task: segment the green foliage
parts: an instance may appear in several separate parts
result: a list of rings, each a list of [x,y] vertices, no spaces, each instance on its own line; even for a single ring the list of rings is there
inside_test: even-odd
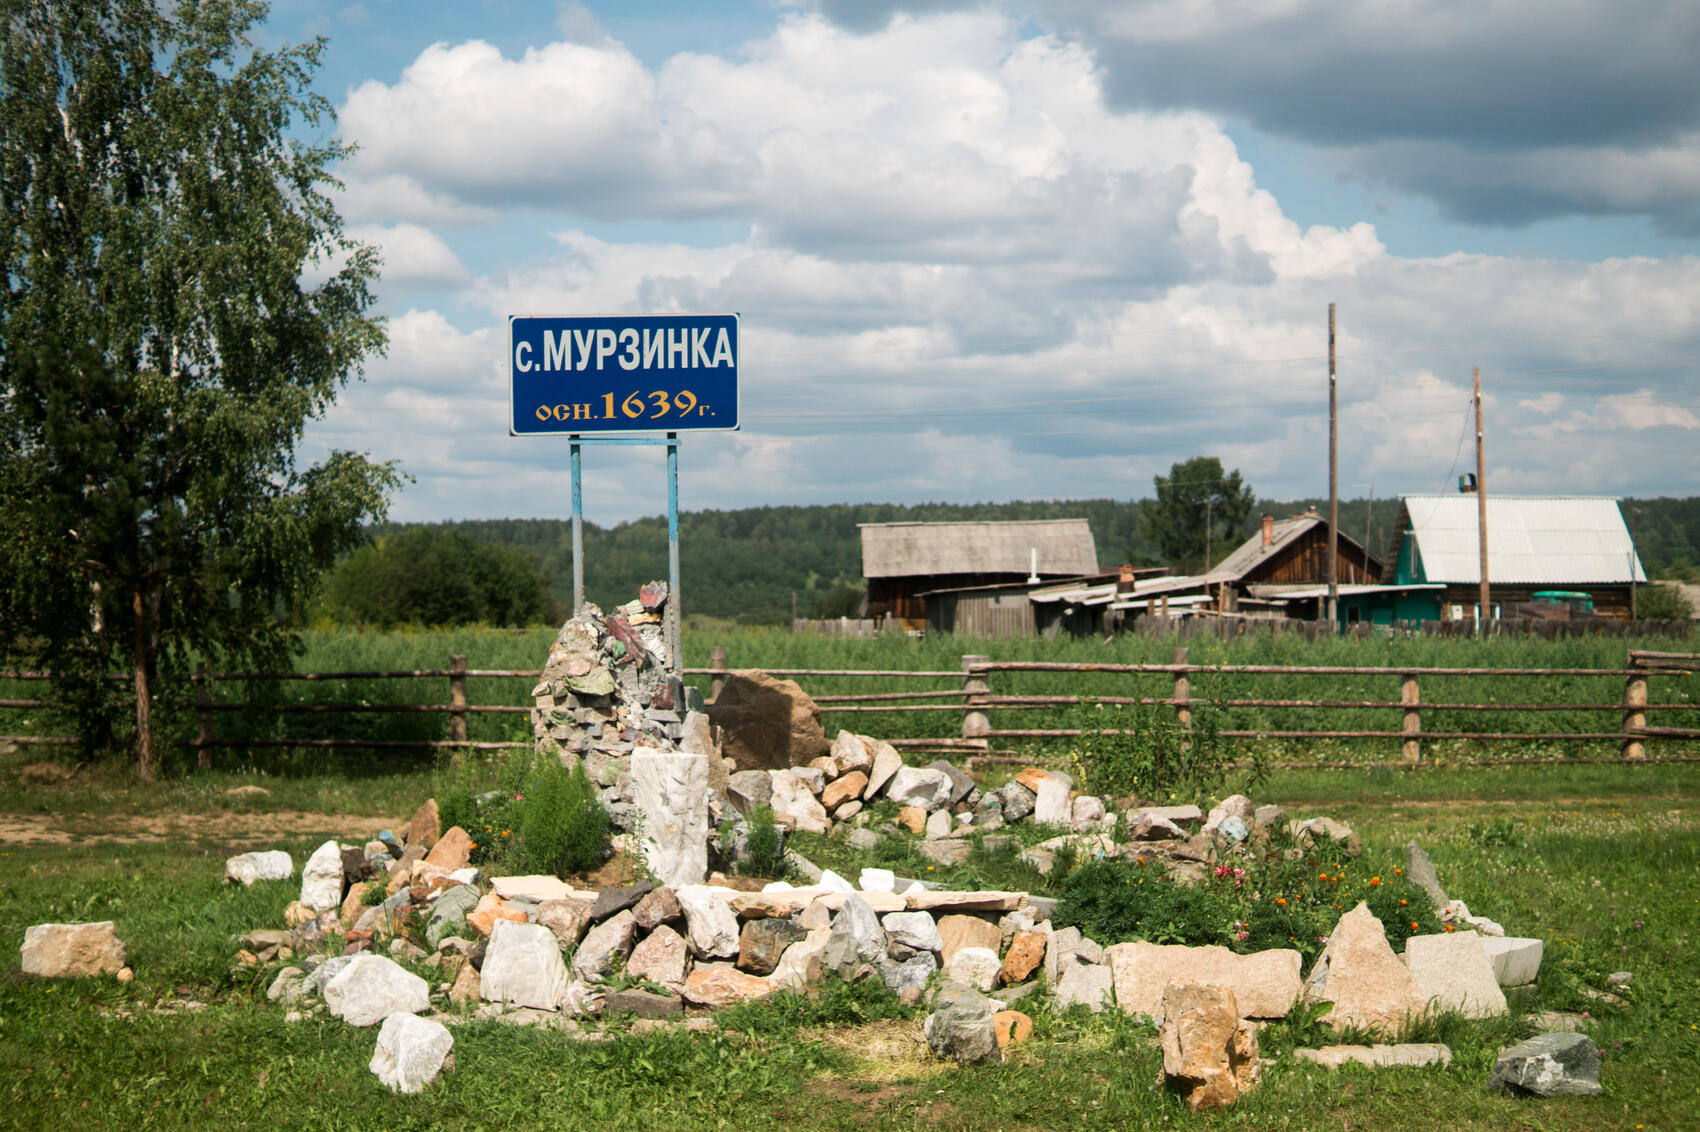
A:
[[[1682,590],[1675,585],[1655,584],[1638,589],[1636,597],[1636,613],[1639,618],[1658,620],[1686,620],[1693,616],[1694,610],[1693,605]]]
[[[1225,472],[1218,457],[1201,456],[1173,464],[1169,477],[1154,476],[1156,499],[1144,511],[1146,534],[1161,547],[1168,563],[1178,571],[1196,572],[1204,570],[1243,541],[1246,525],[1256,501],[1250,485],[1242,483],[1239,471]]]
[[[747,817],[746,852],[738,863],[737,871],[742,874],[770,878],[783,878],[790,870],[784,859],[784,834],[776,822],[770,806],[757,806]]]
[[[740,1003],[717,1013],[716,1020],[723,1030],[755,1036],[775,1036],[802,1028],[831,1025],[850,1026],[871,1022],[912,1017],[917,1011],[904,1005],[879,977],[866,978],[853,983],[830,974],[807,994],[783,992],[755,1001]]]
[[[1409,936],[1441,930],[1424,892],[1404,878],[1402,868],[1383,852],[1353,860],[1341,846],[1325,839],[1300,845],[1278,835],[1252,852],[1225,854],[1198,884],[1182,884],[1145,859],[1088,861],[1068,876],[1053,922],[1060,927],[1073,925],[1103,944],[1139,939],[1161,944],[1222,945],[1242,954],[1272,948],[1295,948],[1311,961],[1318,954],[1341,914],[1363,900],[1381,921],[1395,952]],[[1302,848],[1302,852],[1288,860],[1288,851]]]
[[[457,530],[431,526],[410,528],[382,536],[344,557],[328,575],[321,604],[322,614],[339,623],[391,627],[398,624],[522,626],[556,621],[559,611],[549,596],[549,584],[528,550],[477,541]]]
[[[1262,761],[1254,755],[1248,770],[1237,770],[1219,737],[1218,713],[1206,707],[1194,708],[1191,728],[1182,726],[1168,705],[1097,705],[1079,710],[1077,727],[1082,731],[1069,755],[1080,778],[1079,789],[1111,799],[1130,797],[1180,803],[1205,803],[1208,799],[1225,795],[1230,782],[1249,791],[1263,775]]]
[[[459,825],[474,838],[473,863],[514,874],[547,874],[562,876],[589,871],[601,865],[610,852],[610,821],[581,765],[563,766],[557,757],[524,750],[503,762],[494,788],[482,790],[469,766],[451,774],[439,784],[436,796],[443,826]]]
[[[235,659],[255,668],[281,665],[293,644],[284,616],[299,609],[337,553],[359,541],[361,522],[381,514],[398,472],[345,451],[305,468],[294,457],[305,424],[325,411],[366,355],[384,346],[382,324],[367,316],[377,252],[347,239],[324,186],[348,147],[313,136],[331,117],[330,103],[309,88],[323,43],[261,51],[247,39],[265,7],[242,0],[203,0],[163,14],[148,0],[5,0],[0,55],[0,208],[6,212],[0,314],[0,594],[1,649],[56,676],[54,697],[89,751],[134,742],[141,776],[157,768],[151,701],[156,675],[191,672],[198,658]],[[135,673],[134,692],[101,679],[110,670]],[[121,696],[133,695],[134,733],[122,725]]]

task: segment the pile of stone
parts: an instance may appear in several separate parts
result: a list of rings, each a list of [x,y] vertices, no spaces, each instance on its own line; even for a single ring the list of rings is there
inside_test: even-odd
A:
[[[436,805],[425,804],[400,838],[386,832],[362,847],[326,842],[302,868],[300,900],[287,912],[288,928],[249,932],[241,961],[281,963],[267,993],[297,1017],[320,1009],[353,1025],[386,1027],[372,1068],[398,1089],[418,1089],[452,1061],[452,1039],[398,1018],[441,1011],[560,1025],[595,1015],[634,1014],[652,1024],[804,987],[831,974],[849,980],[877,979],[911,1005],[931,1000],[927,1042],[939,1055],[967,1062],[990,1061],[1032,1027],[1016,1005],[1036,991],[1049,991],[1057,1008],[1118,1009],[1156,1022],[1164,1051],[1165,1080],[1196,1109],[1224,1106],[1258,1082],[1255,1022],[1284,1017],[1298,1004],[1330,1004],[1322,1020],[1336,1030],[1394,1036],[1413,1019],[1442,1008],[1480,1019],[1507,1012],[1502,984],[1534,975],[1526,951],[1466,929],[1410,938],[1399,955],[1365,903],[1342,916],[1307,976],[1298,950],[1278,948],[1241,956],[1225,948],[1127,942],[1108,946],[1050,922],[1054,901],[1017,892],[938,890],[880,869],[862,869],[855,884],[827,870],[805,888],[778,881],[752,892],[725,883],[633,884],[590,892],[551,877],[485,877],[466,863],[471,841],[456,827],[438,835]],[[1509,1051],[1496,1073],[1496,1086],[1518,1091],[1588,1088],[1586,1039]],[[1449,1060],[1445,1046],[1333,1046],[1303,1055],[1322,1064],[1405,1065]],[[1197,823],[1215,845],[1235,842],[1230,822],[1245,806],[1230,800]],[[290,874],[276,863],[233,858],[226,870],[238,882],[254,872]],[[638,752],[638,779],[649,756],[701,765],[686,755]],[[1275,823],[1252,810],[1247,839]],[[1331,824],[1314,832],[1344,839],[1350,832]],[[1176,826],[1175,815],[1144,815]]]
[[[596,605],[588,603],[558,631],[533,694],[534,705],[530,716],[538,752],[583,762],[591,780],[606,788],[616,786],[625,770],[624,762],[637,747],[672,751],[704,741],[705,718],[693,726],[698,730],[688,736],[687,716],[703,709],[696,691],[685,688],[673,668],[662,625],[668,593],[665,583],[653,582],[641,587],[638,597],[605,617]]]

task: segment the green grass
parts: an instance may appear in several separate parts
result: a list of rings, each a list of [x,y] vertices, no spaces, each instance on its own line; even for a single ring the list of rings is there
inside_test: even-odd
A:
[[[1227,1113],[1196,1118],[1154,1085],[1160,1059],[1150,1029],[1118,1016],[1056,1015],[1035,1006],[1035,1038],[1001,1066],[960,1070],[917,1055],[919,1018],[876,993],[831,987],[815,1002],[786,998],[729,1012],[707,1033],[617,1033],[601,1043],[487,1022],[457,1028],[457,1069],[419,1097],[391,1096],[366,1069],[375,1034],[318,1017],[290,1024],[263,993],[269,974],[230,973],[240,932],[278,923],[294,886],[226,887],[221,878],[228,842],[191,831],[176,842],[121,845],[103,839],[97,822],[74,844],[0,847],[0,1127],[533,1128],[1121,1129],[1167,1123],[1209,1127],[1475,1129],[1695,1128],[1700,1117],[1700,990],[1693,950],[1700,923],[1700,771],[1690,767],[1554,767],[1533,773],[1438,770],[1378,777],[1357,772],[1277,772],[1259,794],[1299,816],[1325,812],[1351,821],[1371,854],[1394,852],[1414,835],[1428,848],[1450,893],[1514,933],[1541,936],[1549,945],[1539,990],[1516,998],[1514,1016],[1477,1024],[1443,1016],[1408,1036],[1448,1042],[1455,1057],[1449,1069],[1361,1071],[1300,1067],[1285,1054],[1310,1035],[1295,1024],[1264,1029],[1264,1053],[1278,1058],[1260,1087]],[[1530,1010],[1587,1010],[1605,1056],[1602,1097],[1538,1101],[1488,1094],[1484,1084],[1496,1051],[1532,1033]],[[21,976],[15,957],[25,926],[46,920],[114,919],[129,945],[136,981],[43,982]],[[908,860],[897,847],[858,857],[839,841],[795,842],[841,870]],[[949,883],[1016,882],[1008,862],[982,857],[940,877]],[[1636,975],[1622,1007],[1602,1006],[1582,994],[1621,968]],[[403,774],[389,781],[388,809],[408,811],[423,795],[427,780]],[[76,785],[61,788],[59,813],[93,812],[101,803]],[[278,839],[299,862],[324,834]],[[157,1013],[159,1002],[206,1002],[200,1013]],[[146,802],[163,807],[178,797],[163,787]],[[0,810],[16,812],[10,785],[3,787]],[[335,796],[359,800],[344,783]]]

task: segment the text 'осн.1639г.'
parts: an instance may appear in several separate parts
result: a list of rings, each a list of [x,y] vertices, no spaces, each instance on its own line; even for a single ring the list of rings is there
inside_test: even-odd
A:
[[[690,315],[516,316],[510,319],[511,433],[518,435],[611,432],[725,430],[739,427],[737,314]]]

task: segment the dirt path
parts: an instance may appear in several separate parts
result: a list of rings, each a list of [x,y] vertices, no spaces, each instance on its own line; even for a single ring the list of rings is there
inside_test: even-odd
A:
[[[213,839],[229,843],[262,843],[314,834],[361,840],[379,829],[398,825],[394,816],[288,811],[266,812],[221,812],[207,813],[170,813],[162,814],[86,813],[68,814],[0,813],[0,844],[49,844],[98,843],[130,844]]]

